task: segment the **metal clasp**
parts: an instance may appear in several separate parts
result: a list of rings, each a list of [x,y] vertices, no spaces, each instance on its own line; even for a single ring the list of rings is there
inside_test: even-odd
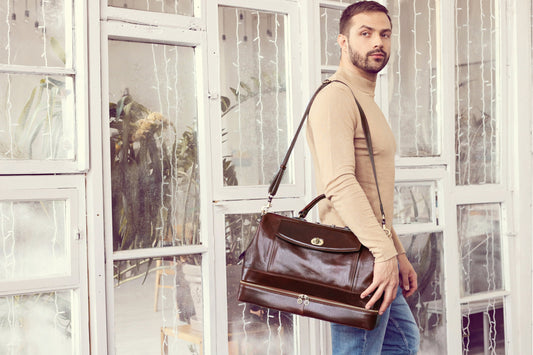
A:
[[[382,214],[382,229],[383,229],[385,233],[388,238],[391,238],[392,234],[391,230],[386,226],[386,221],[385,216],[386,215]]]
[[[312,239],[311,240],[311,244],[317,246],[322,246],[324,244],[324,240],[322,238],[316,237]]]
[[[302,302],[305,306],[309,305],[310,301],[309,297],[307,295],[303,294],[302,294],[298,296],[297,302],[298,304],[302,304]]]
[[[392,234],[391,230],[389,228],[388,229],[384,223],[382,226],[382,227],[385,232],[386,236],[389,238],[391,238]]]
[[[269,195],[267,202],[268,203],[264,206],[263,207],[261,211],[261,216],[264,216],[267,212],[268,214],[268,210],[271,208],[272,204],[273,195]]]

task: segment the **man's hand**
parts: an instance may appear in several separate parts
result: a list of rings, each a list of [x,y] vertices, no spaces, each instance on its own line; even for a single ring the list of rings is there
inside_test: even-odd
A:
[[[404,297],[408,297],[412,295],[416,291],[418,287],[417,282],[417,275],[414,269],[405,254],[400,254],[402,255],[398,255],[398,259],[400,275],[400,285],[403,289],[403,293]]]
[[[374,294],[364,307],[369,310],[380,298],[384,293],[384,300],[379,310],[379,314],[382,315],[395,298],[397,293],[399,283],[398,260],[396,256],[386,261],[375,263],[374,268],[373,283],[361,294],[361,298],[365,298],[374,291]]]

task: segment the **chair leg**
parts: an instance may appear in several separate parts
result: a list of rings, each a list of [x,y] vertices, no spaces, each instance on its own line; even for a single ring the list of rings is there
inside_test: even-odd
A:
[[[162,270],[156,270],[155,278],[155,282],[154,301],[154,311],[157,312],[158,310],[158,301],[160,284],[160,280],[162,272]],[[156,263],[156,268],[160,267],[161,265],[161,260],[157,260]]]

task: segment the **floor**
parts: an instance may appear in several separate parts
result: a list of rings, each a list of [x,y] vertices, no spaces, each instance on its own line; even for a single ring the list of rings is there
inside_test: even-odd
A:
[[[172,302],[174,290],[166,288],[160,288],[158,311],[154,310],[155,283],[156,273],[151,272],[143,282],[144,277],[125,282],[114,289],[115,295],[115,347],[117,355],[152,355],[161,354],[161,327],[168,327],[174,329],[185,323],[179,321],[177,313],[173,308],[174,301]],[[168,354],[199,354],[199,348],[191,343],[179,340],[175,337],[168,337]],[[162,282],[168,284],[172,282],[171,277],[162,275]]]

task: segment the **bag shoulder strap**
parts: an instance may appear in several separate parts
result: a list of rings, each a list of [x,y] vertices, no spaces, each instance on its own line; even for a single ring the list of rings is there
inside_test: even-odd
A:
[[[288,161],[304,123],[309,114],[311,106],[319,92],[328,85],[334,82],[338,82],[348,87],[357,105],[361,117],[362,127],[365,135],[366,143],[372,167],[374,178],[376,185],[380,207],[380,211],[382,215],[382,227],[385,227],[385,215],[379,188],[374,158],[372,142],[368,122],[364,111],[359,103],[350,87],[342,81],[338,80],[325,80],[313,94],[305,110],[302,118],[299,124],[286,154],[282,162],[278,171],[269,187],[268,205],[265,207],[264,212],[271,206],[272,199],[276,194],[287,166]],[[312,207],[326,196],[322,194],[316,198],[300,212],[300,217],[304,218]]]

